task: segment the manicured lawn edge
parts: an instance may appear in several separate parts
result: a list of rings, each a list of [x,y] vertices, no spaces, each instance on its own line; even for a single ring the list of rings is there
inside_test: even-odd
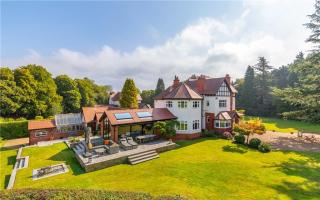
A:
[[[183,198],[174,196],[166,196],[168,195],[155,197],[147,193],[135,192],[123,192],[117,191],[95,190],[91,190],[83,189],[79,190],[75,189],[15,189],[13,190],[7,190],[3,192],[1,196],[5,199],[9,200],[24,199],[36,200],[41,199],[83,199],[98,200],[102,199],[119,200],[160,200],[164,199],[169,200],[179,200]]]

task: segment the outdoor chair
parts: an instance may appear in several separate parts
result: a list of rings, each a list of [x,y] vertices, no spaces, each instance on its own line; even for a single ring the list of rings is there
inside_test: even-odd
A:
[[[125,150],[129,150],[133,148],[132,145],[129,144],[125,138],[121,138],[120,141],[120,147],[124,149]]]
[[[110,141],[109,145],[105,145],[108,153],[111,154],[118,153],[119,151],[119,145],[111,140]]]
[[[132,144],[133,149],[137,148],[138,146],[138,144],[134,141],[132,137],[127,137],[127,141],[131,146]]]

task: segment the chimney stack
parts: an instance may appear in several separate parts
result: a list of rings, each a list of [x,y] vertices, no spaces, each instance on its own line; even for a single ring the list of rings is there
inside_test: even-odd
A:
[[[180,81],[178,77],[178,76],[175,75],[175,77],[173,83],[173,87],[175,87],[179,86]]]
[[[205,80],[206,78],[204,77],[206,76],[201,74],[198,78],[197,82],[196,80],[196,85],[198,92],[202,93],[204,90]]]
[[[229,74],[226,74],[225,79],[230,86],[231,83],[231,78]]]

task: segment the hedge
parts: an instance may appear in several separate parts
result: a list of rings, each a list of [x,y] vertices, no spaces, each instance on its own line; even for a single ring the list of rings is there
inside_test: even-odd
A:
[[[12,139],[24,137],[28,137],[29,136],[28,131],[28,121],[26,120],[22,120],[24,121],[12,121],[0,122],[0,137],[2,137],[4,139]]]
[[[3,199],[10,200],[22,199],[27,200],[56,200],[61,199],[76,200],[84,200],[88,199],[93,200],[141,200],[179,200],[183,198],[175,196],[164,196],[154,197],[147,193],[133,192],[117,192],[101,190],[75,189],[17,189],[19,190],[14,189],[12,190],[6,190],[1,193],[0,191],[0,195]]]

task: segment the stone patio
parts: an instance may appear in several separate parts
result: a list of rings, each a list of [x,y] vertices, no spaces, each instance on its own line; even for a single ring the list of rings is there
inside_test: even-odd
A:
[[[126,151],[120,148],[120,152],[113,154],[106,154],[101,156],[93,157],[91,161],[90,162],[88,158],[83,157],[83,151],[80,151],[75,148],[72,148],[76,155],[76,157],[81,166],[85,169],[86,172],[89,172],[97,170],[116,165],[121,164],[128,163],[128,158],[129,156],[148,151],[153,150],[154,150],[158,153],[164,152],[167,151],[174,149],[179,146],[176,143],[167,141],[168,140],[156,140],[154,141],[138,145],[138,148]]]

